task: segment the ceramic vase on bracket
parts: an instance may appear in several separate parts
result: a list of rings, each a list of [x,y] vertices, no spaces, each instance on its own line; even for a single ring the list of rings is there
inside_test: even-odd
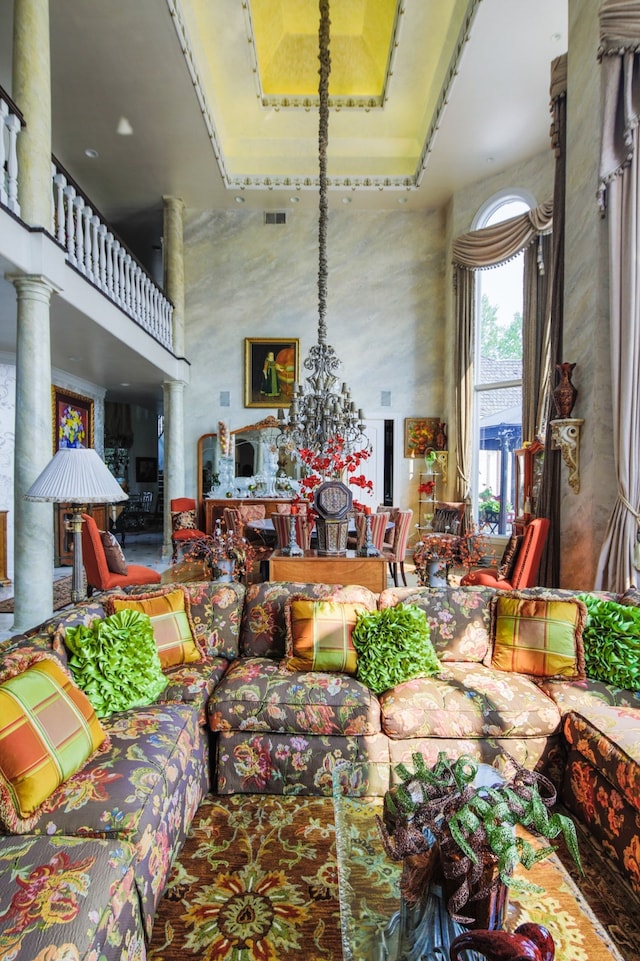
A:
[[[574,363],[562,363],[555,366],[560,375],[560,379],[558,384],[553,391],[553,399],[558,419],[566,419],[570,417],[577,397],[577,390],[573,384],[571,378],[572,373],[577,364]]]

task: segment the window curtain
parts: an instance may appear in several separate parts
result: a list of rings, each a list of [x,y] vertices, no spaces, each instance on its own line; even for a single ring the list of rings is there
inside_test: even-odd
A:
[[[563,54],[552,62],[550,88],[552,121],[551,128],[551,141],[556,160],[554,178],[554,226],[552,244],[552,276],[549,287],[550,295],[547,391],[541,391],[541,406],[538,413],[540,427],[544,429],[545,454],[536,514],[550,520],[549,533],[543,549],[538,579],[542,586],[558,587],[560,583],[560,560],[561,524],[560,491],[562,461],[560,451],[553,448],[550,423],[555,411],[551,392],[555,377],[555,365],[561,362],[563,345],[564,265],[566,178],[566,107],[567,85],[567,55]]]
[[[640,0],[605,0],[600,11],[600,38],[599,59],[601,64],[602,116],[599,202],[607,221],[609,242],[610,330],[613,397],[613,440],[617,487],[617,499],[608,524],[600,554],[595,588],[620,592],[637,583],[640,564],[640,390],[638,383],[640,364],[640,236],[639,213],[640,188],[639,137],[640,109]]]
[[[457,384],[456,397],[456,426],[458,439],[456,488],[455,497],[459,500],[469,500],[471,483],[472,445],[472,415],[474,376],[474,365],[473,361],[476,299],[475,290],[475,271],[500,265],[515,257],[522,251],[531,248],[536,274],[546,272],[544,236],[552,231],[553,202],[547,202],[537,208],[498,224],[461,235],[453,242],[454,285],[456,297],[456,324],[457,334],[455,359]],[[546,294],[540,294],[530,278],[524,298],[523,329],[537,329],[546,311]],[[529,380],[531,375],[523,363],[523,380]],[[526,264],[532,262],[525,253]]]

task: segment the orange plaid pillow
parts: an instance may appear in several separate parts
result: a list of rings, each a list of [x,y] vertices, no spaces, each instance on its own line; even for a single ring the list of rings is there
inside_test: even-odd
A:
[[[587,609],[582,601],[575,599],[558,599],[527,596],[514,591],[497,594],[490,600],[491,632],[490,666],[505,671],[519,672],[534,677],[559,677],[569,680],[583,679],[585,675],[584,653],[582,637],[587,617]]]
[[[86,695],[78,688],[57,659],[45,653],[16,657],[8,670],[3,670],[0,686],[0,817],[8,829],[15,832],[29,831],[39,818],[41,805],[66,780],[82,768],[86,761],[102,746],[108,747],[108,739]]]
[[[337,672],[355,675],[357,668],[357,654],[352,641],[352,633],[357,621],[358,614],[366,610],[365,605],[326,600],[315,600],[293,597],[288,601],[292,649],[284,665],[290,671],[318,671]]]
[[[149,615],[151,621],[160,662],[163,669],[186,663],[196,662],[202,660],[202,654],[196,643],[196,634],[191,620],[189,595],[183,588],[174,588],[141,595],[112,595],[105,599],[104,607],[108,615],[127,608]]]

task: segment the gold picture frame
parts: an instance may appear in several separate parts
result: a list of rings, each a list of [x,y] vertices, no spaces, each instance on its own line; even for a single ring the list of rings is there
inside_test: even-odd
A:
[[[245,338],[245,408],[285,408],[291,405],[294,384],[299,381],[299,338]]]
[[[441,423],[440,418],[405,418],[405,434],[404,438],[405,448],[405,457],[413,457],[417,456],[424,457],[428,448],[437,449],[437,440],[438,430]]]
[[[64,447],[94,447],[94,403],[92,399],[65,389],[52,385],[52,411],[53,453]]]

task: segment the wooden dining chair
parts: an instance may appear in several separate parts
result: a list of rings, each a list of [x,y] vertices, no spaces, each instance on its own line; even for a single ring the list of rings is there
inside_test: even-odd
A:
[[[404,565],[408,543],[411,532],[411,523],[413,516],[413,510],[409,509],[403,510],[398,509],[395,513],[394,525],[392,529],[393,539],[390,547],[385,547],[383,552],[389,564],[390,572],[396,587],[398,586],[398,568],[404,585],[407,586],[406,575]]]

